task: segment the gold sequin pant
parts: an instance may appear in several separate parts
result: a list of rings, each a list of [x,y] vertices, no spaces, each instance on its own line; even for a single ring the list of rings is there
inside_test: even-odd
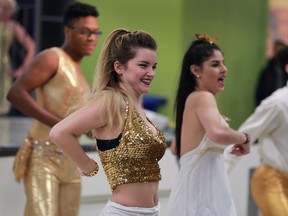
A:
[[[252,195],[262,215],[263,216],[288,216],[288,173],[284,173],[272,168],[268,166],[263,165],[258,168],[254,172],[252,177],[251,184]]]
[[[26,197],[25,216],[77,216],[79,209],[81,188],[80,175],[72,161],[70,160],[61,153],[50,154],[46,155],[42,152],[34,149],[30,158],[27,172],[24,180]]]

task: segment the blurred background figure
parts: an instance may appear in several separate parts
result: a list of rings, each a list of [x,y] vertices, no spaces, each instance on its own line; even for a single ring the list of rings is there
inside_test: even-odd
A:
[[[10,109],[10,103],[7,101],[6,96],[13,80],[17,79],[21,75],[25,69],[31,62],[34,56],[35,52],[35,44],[33,40],[30,36],[26,31],[22,25],[12,19],[12,14],[16,11],[17,5],[16,0],[0,0],[0,116],[7,115]],[[15,40],[26,50],[24,58],[21,65],[14,70],[12,66],[9,51],[12,45]]]
[[[276,59],[279,52],[280,51],[285,47],[285,43],[281,40],[275,40],[274,42],[273,53],[273,57],[269,58],[265,66],[260,72],[258,81],[256,89],[256,102],[256,107],[260,104],[262,100],[269,96],[277,89],[282,87],[286,85],[286,79],[285,75],[281,70]]]
[[[287,25],[288,17],[287,10],[288,12],[288,1],[286,0],[268,0],[268,20],[266,46],[266,54],[267,58],[271,58],[274,56],[275,52],[275,41],[280,41],[280,40],[286,44],[288,43],[288,29]]]

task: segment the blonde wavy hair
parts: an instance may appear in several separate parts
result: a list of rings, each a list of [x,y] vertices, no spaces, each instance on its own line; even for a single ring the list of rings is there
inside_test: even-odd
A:
[[[128,61],[134,58],[139,48],[147,48],[152,50],[157,51],[157,44],[155,40],[149,33],[142,31],[137,31],[131,32],[123,28],[119,28],[110,33],[107,37],[102,47],[98,62],[96,67],[95,74],[90,96],[88,100],[93,101],[100,97],[104,97],[106,101],[107,110],[108,114],[108,120],[107,127],[111,127],[116,125],[121,126],[123,122],[121,114],[121,105],[125,100],[129,105],[130,111],[133,105],[131,97],[129,93],[120,87],[120,81],[118,75],[115,71],[114,67],[114,63],[117,61],[125,67],[127,66]]]

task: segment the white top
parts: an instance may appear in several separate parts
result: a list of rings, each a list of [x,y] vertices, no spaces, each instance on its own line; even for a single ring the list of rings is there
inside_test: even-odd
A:
[[[270,96],[262,101],[253,114],[240,126],[239,131],[248,133],[251,138],[251,142],[249,143],[254,143],[258,138],[259,146],[259,151],[260,155],[261,163],[272,167],[281,171],[288,172],[288,82],[286,86],[277,90]]]
[[[213,142],[208,138],[207,134],[205,134],[200,144],[196,148],[182,156],[180,160],[180,168],[177,179],[169,197],[168,210],[169,216],[181,215],[182,216],[236,216],[236,212],[230,191],[230,186],[224,162],[223,152],[226,145],[221,145]]]

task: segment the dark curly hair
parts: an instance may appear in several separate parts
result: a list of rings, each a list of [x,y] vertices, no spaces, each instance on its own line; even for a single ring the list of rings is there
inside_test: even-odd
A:
[[[66,26],[70,26],[72,25],[74,21],[82,17],[92,16],[97,17],[99,16],[99,12],[97,11],[96,7],[93,6],[88,4],[77,2],[71,4],[66,8],[63,19],[63,25]]]

